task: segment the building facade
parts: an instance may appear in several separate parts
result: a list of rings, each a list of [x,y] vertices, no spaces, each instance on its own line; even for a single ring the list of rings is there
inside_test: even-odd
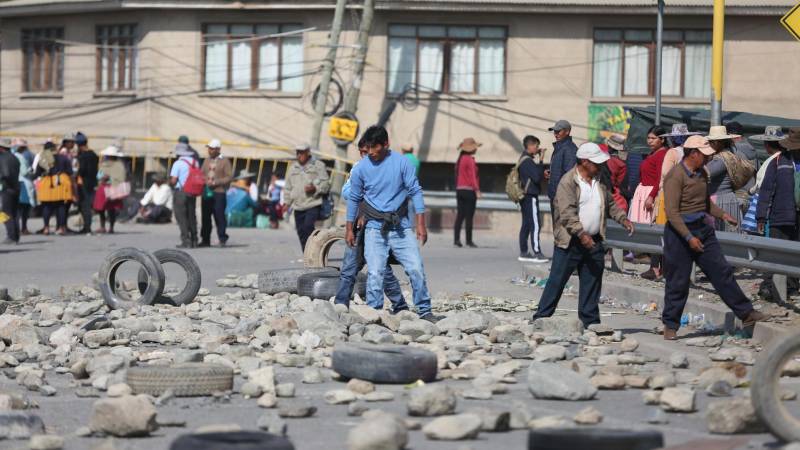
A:
[[[0,131],[34,138],[80,130],[93,138],[95,148],[123,137],[127,151],[142,155],[166,155],[179,134],[200,141],[214,137],[227,142],[226,153],[242,158],[274,159],[287,157],[279,148],[309,140],[313,113],[312,97],[319,80],[335,1],[304,1],[9,0],[0,3]],[[654,98],[655,0],[378,0],[358,110],[361,126],[373,123],[391,104],[396,104],[387,125],[394,144],[413,143],[426,166],[452,169],[458,142],[469,135],[484,144],[476,157],[490,179],[503,174],[518,156],[523,135],[536,134],[550,149],[548,128],[557,118],[572,121],[576,140],[600,139],[603,132],[625,127],[624,105],[651,105]],[[800,45],[778,22],[796,0],[727,0],[724,109],[795,118],[800,117],[800,105],[786,91],[800,83]],[[663,97],[664,105],[704,108],[710,97],[712,0],[666,0]],[[335,105],[352,80],[360,2],[350,2],[336,62],[335,83],[329,97]],[[332,154],[334,145],[323,135],[320,151]]]

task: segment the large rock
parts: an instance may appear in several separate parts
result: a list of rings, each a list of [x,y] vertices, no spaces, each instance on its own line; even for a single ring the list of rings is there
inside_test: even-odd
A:
[[[50,334],[48,341],[52,346],[57,347],[64,345],[71,345],[78,341],[76,336],[80,330],[78,328],[72,325],[64,325]]]
[[[757,433],[766,432],[765,428],[756,415],[750,399],[748,398],[736,398],[736,399],[712,402],[708,407],[706,418],[708,429],[711,433],[724,434],[751,433]]]
[[[427,385],[412,390],[407,405],[409,415],[414,416],[438,416],[452,414],[455,410],[457,400],[454,391],[449,387],[442,385]]]
[[[520,342],[525,340],[525,335],[517,326],[511,325],[500,325],[495,327],[490,331],[489,338],[491,342],[498,343],[507,343]]]
[[[696,395],[695,391],[689,388],[671,387],[663,390],[660,397],[660,404],[662,409],[668,412],[691,412],[695,411],[695,399]]]
[[[534,360],[538,362],[554,362],[566,359],[567,352],[566,348],[563,346],[555,344],[543,344],[536,347],[534,351]]]
[[[697,377],[695,381],[698,387],[705,388],[714,383],[720,381],[724,381],[734,387],[736,387],[740,385],[742,381],[732,372],[722,367],[712,367],[705,370]]]
[[[401,322],[398,331],[400,334],[409,336],[413,339],[416,339],[423,335],[436,336],[440,335],[440,329],[434,324],[422,319],[416,319],[412,320],[405,320]]]
[[[83,337],[83,342],[86,346],[90,347],[97,347],[102,346],[107,344],[114,339],[115,330],[111,328],[106,329],[94,330],[86,332]]]
[[[591,400],[597,395],[597,388],[592,385],[589,379],[571,370],[552,363],[532,362],[529,368],[528,377],[528,388],[535,398],[542,399],[569,400]]]
[[[427,438],[435,440],[455,440],[474,439],[479,433],[483,424],[482,418],[474,414],[460,414],[455,415],[440,417],[430,422],[424,426],[422,430]]]
[[[352,428],[348,434],[347,441],[347,450],[400,450],[405,448],[408,442],[408,432],[404,423],[397,418],[388,414],[380,414],[374,417],[371,417],[358,425]]]
[[[436,324],[439,329],[443,330],[456,329],[464,333],[470,334],[477,333],[481,333],[487,329],[495,326],[500,323],[489,313],[473,311],[460,311],[440,321]]]
[[[127,396],[116,398],[107,398],[96,401],[93,408],[89,426],[92,431],[121,437],[140,436],[145,436],[158,428],[156,417],[157,411],[146,395],[142,395],[136,396]]]
[[[573,317],[560,316],[558,317],[540,318],[535,320],[533,324],[533,329],[544,333],[559,336],[579,335],[583,333],[583,324],[577,318]]]
[[[0,317],[0,338],[7,343],[18,344],[24,347],[31,344],[36,344],[40,343],[40,339],[33,324],[21,317],[11,314],[2,314]]]
[[[260,387],[262,392],[274,394],[276,392],[275,387],[275,380],[273,368],[270,366],[266,366],[248,373],[248,378],[250,382]]]

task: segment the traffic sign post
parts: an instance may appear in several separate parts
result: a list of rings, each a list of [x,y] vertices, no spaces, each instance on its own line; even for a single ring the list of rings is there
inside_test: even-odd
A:
[[[359,123],[355,115],[344,112],[336,115],[330,119],[328,133],[336,145],[346,146],[354,141],[358,135],[359,127]]]
[[[800,4],[798,4],[782,17],[780,21],[785,28],[797,39],[800,40]]]

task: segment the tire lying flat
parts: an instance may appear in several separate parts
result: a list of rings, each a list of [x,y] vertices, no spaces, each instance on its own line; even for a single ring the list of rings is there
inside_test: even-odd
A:
[[[155,396],[159,396],[168,390],[172,390],[175,396],[183,397],[190,396],[204,396],[219,392],[230,391],[233,387],[233,370],[225,366],[201,363],[186,363],[169,366],[148,366],[132,367],[127,370],[126,377],[126,382],[131,388],[135,394],[147,394]]]
[[[796,334],[787,338],[780,340],[778,344],[773,346],[768,350],[762,351],[754,367],[751,384],[751,397],[756,414],[759,418],[775,436],[786,442],[800,441],[800,421],[791,414],[781,399],[782,390],[779,382],[786,363],[789,359],[800,356],[800,334]]]
[[[165,277],[163,269],[157,258],[151,254],[132,247],[126,247],[114,251],[105,258],[99,270],[99,287],[106,304],[112,309],[129,309],[141,305],[150,305],[162,295],[165,283]],[[146,286],[140,297],[136,301],[116,293],[116,275],[119,268],[122,264],[130,261],[140,263],[145,273]]]
[[[332,357],[332,367],[337,373],[346,378],[356,378],[382,384],[406,384],[421,380],[425,382],[430,382],[436,380],[437,370],[437,358],[435,353],[423,349],[401,345],[379,345],[363,343],[342,343],[335,346]]]
[[[276,294],[282,292],[297,293],[298,281],[299,277],[305,274],[327,272],[334,272],[338,274],[338,270],[334,268],[316,267],[311,267],[307,268],[296,268],[269,270],[260,272],[258,278],[258,289],[260,293],[269,294]]]
[[[201,287],[202,278],[199,266],[192,256],[183,251],[176,249],[169,249],[165,248],[153,252],[153,256],[157,259],[162,266],[166,263],[172,263],[176,264],[182,268],[186,275],[186,284],[179,293],[172,295],[167,295],[163,294],[156,301],[170,304],[178,306],[192,302],[195,298]],[[147,276],[144,269],[140,269],[138,276],[138,283],[140,294],[145,292],[147,285]]]
[[[651,450],[663,447],[663,436],[661,432],[650,430],[641,431],[631,430],[593,428],[548,428],[546,429],[530,430],[529,435],[528,450],[574,450],[578,449],[605,450]]]
[[[192,434],[184,435],[177,438],[170,446],[170,450],[294,450],[294,447],[289,440],[283,437],[268,433],[251,431],[238,431],[236,432],[227,432]]]

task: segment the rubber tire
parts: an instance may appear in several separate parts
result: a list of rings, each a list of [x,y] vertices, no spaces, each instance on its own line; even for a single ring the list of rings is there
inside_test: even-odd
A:
[[[437,371],[437,358],[435,353],[420,348],[390,344],[380,345],[364,343],[340,343],[335,346],[332,356],[332,369],[343,377],[349,379],[355,378],[383,384],[406,384],[421,380],[425,382],[431,382],[436,379]]]
[[[258,278],[258,289],[260,293],[269,294],[276,294],[282,292],[297,293],[298,279],[302,275],[310,273],[333,272],[338,274],[338,270],[334,268],[323,268],[298,268],[269,270],[260,272]]]
[[[180,397],[201,396],[210,395],[216,392],[230,391],[233,387],[233,369],[220,365],[201,363],[186,363],[170,366],[140,366],[128,368],[126,375],[126,382],[131,388],[135,394],[146,394],[154,396],[159,396],[169,389],[173,391],[174,395]]]
[[[183,269],[186,274],[187,282],[183,289],[178,293],[171,296],[163,294],[157,301],[161,303],[167,303],[176,306],[191,303],[197,295],[201,287],[202,278],[199,266],[192,256],[182,250],[165,248],[152,252],[160,264],[171,263],[177,264]],[[138,276],[138,284],[140,293],[143,293],[147,285],[145,270],[140,269]]]
[[[99,270],[99,288],[107,306],[112,309],[130,309],[140,305],[150,305],[162,295],[165,284],[165,277],[163,268],[156,257],[142,250],[130,247],[126,247],[114,251],[105,258]],[[137,301],[125,299],[118,296],[115,290],[116,286],[116,273],[123,262],[133,261],[141,264],[146,273],[150,278],[150,282],[147,287]]]
[[[787,338],[778,340],[778,344],[767,350],[762,351],[753,370],[751,385],[751,398],[757,416],[775,436],[785,442],[800,441],[800,420],[792,416],[786,408],[780,398],[780,387],[779,382],[783,368],[789,359],[798,355],[800,351],[800,334],[796,334]]]
[[[604,450],[650,450],[664,447],[662,432],[654,430],[645,430],[641,431],[633,430],[595,428],[546,428],[546,429],[529,430],[528,450],[568,450],[581,449]]]
[[[289,440],[283,437],[268,433],[252,431],[237,431],[235,432],[225,432],[192,434],[182,435],[172,442],[170,446],[170,450],[294,450],[294,447]]]
[[[338,241],[345,239],[345,227],[333,227],[331,228],[314,230],[307,241],[304,253],[304,266],[310,268],[318,268],[327,267],[328,258],[328,254],[333,244]]]

